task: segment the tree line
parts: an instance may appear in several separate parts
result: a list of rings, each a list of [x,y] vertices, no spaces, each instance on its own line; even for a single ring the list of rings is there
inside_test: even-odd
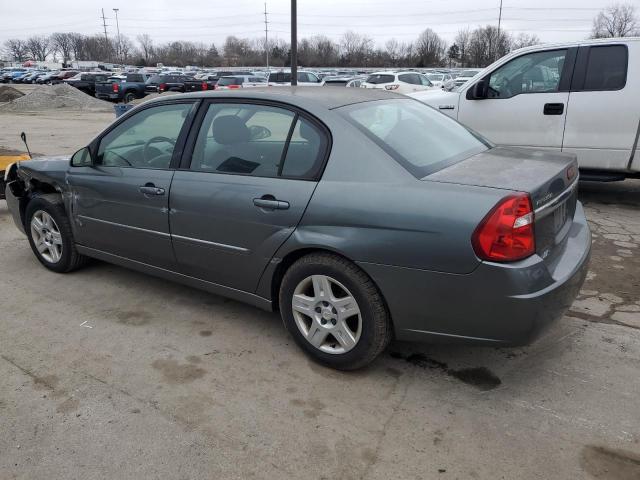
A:
[[[270,66],[279,67],[289,66],[291,45],[283,40],[270,40],[266,46],[264,40],[228,36],[222,45],[177,41],[158,44],[147,34],[138,35],[134,41],[124,35],[116,38],[99,35],[84,35],[72,32],[61,32],[46,36],[33,36],[26,39],[8,39],[4,45],[5,53],[15,61],[55,59],[66,64],[72,61],[93,61],[153,66],[159,63],[180,67],[189,65],[215,67],[259,66],[265,64],[267,49]],[[425,29],[414,41],[402,42],[392,38],[383,45],[376,45],[372,37],[352,31],[346,31],[337,42],[324,35],[315,35],[298,41],[298,64],[308,67],[435,67],[449,66],[470,67],[484,67],[512,50],[541,43],[537,36],[521,33],[515,36],[492,25],[460,30],[450,45],[430,28]],[[591,38],[640,35],[634,5],[617,4],[602,10],[594,20]]]

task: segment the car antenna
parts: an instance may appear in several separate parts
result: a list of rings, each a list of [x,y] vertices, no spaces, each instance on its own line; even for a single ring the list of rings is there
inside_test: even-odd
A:
[[[26,134],[25,132],[21,132],[20,137],[25,145],[26,149],[31,160],[32,159],[32,155],[30,151],[29,147],[27,143]]]

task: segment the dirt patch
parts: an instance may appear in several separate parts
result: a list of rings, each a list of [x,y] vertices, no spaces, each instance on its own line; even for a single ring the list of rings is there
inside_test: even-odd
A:
[[[212,335],[212,331],[210,330],[204,330],[199,332],[200,336],[207,337]]]
[[[582,468],[596,479],[607,480],[628,480],[640,478],[640,455],[631,452],[598,446],[585,446],[582,451],[581,456],[581,464]]]
[[[70,397],[59,405],[56,409],[56,412],[66,414],[73,412],[79,408],[80,404],[79,400],[75,398]]]
[[[0,86],[0,102],[10,102],[23,96],[25,94],[12,87],[8,86]]]
[[[113,111],[112,105],[108,103],[86,94],[72,86],[65,84],[60,84],[53,86],[40,86],[28,94],[15,99],[8,103],[0,107],[0,111],[21,112],[38,112],[44,110],[56,109],[61,108],[73,110],[88,111]]]
[[[190,363],[185,364],[181,364],[177,361],[173,359],[158,359],[153,362],[152,366],[161,372],[166,383],[173,384],[182,384],[191,382],[204,376],[207,371]]]
[[[115,314],[119,324],[135,326],[139,326],[144,325],[149,323],[152,317],[151,314],[143,310],[134,310],[130,311],[120,311]]]

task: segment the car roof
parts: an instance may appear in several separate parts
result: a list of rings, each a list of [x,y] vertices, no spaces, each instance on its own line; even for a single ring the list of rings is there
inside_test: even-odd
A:
[[[172,100],[200,98],[226,98],[250,99],[279,101],[295,105],[312,102],[318,106],[329,110],[352,104],[381,100],[398,99],[408,99],[403,95],[379,89],[335,89],[331,88],[282,86],[284,87],[257,87],[240,91],[207,91],[173,95],[168,97]],[[161,102],[167,98],[161,96],[144,103]]]

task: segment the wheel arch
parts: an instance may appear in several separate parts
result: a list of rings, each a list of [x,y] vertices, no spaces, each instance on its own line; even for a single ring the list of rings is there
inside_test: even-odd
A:
[[[395,327],[389,306],[384,294],[375,280],[355,261],[344,253],[330,247],[324,246],[301,246],[287,252],[278,262],[269,277],[270,281],[269,290],[270,298],[274,311],[279,311],[279,292],[282,281],[286,272],[296,261],[305,256],[312,254],[328,254],[340,257],[354,264],[368,277],[378,290],[389,316],[391,324],[392,330],[395,331]]]

